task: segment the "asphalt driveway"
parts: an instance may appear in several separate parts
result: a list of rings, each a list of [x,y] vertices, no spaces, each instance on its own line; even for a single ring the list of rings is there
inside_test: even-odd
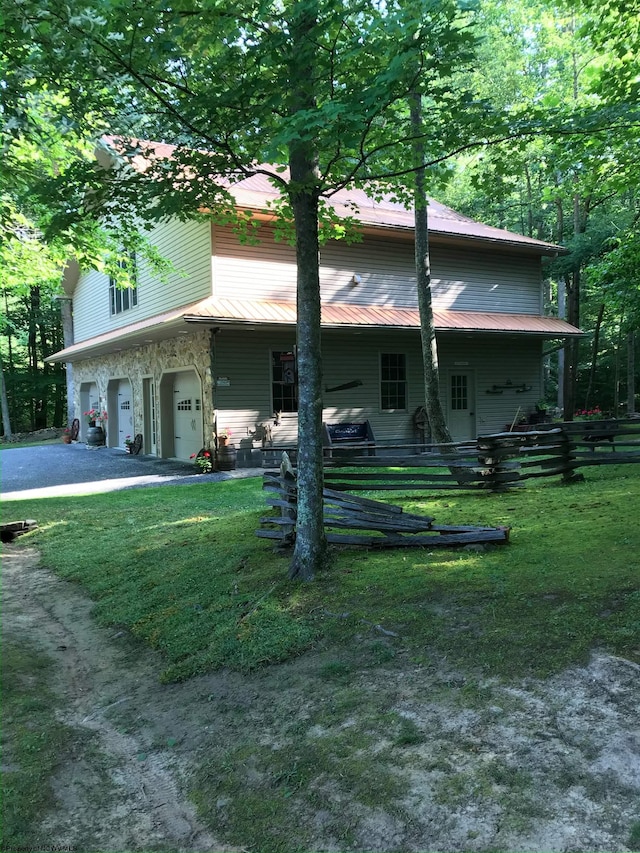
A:
[[[69,495],[84,495],[124,489],[167,484],[194,483],[194,476],[203,481],[217,481],[237,477],[258,476],[263,472],[258,469],[238,469],[234,471],[197,475],[192,464],[174,460],[159,459],[149,455],[132,456],[117,448],[91,448],[81,442],[69,445],[57,444],[18,448],[4,446],[0,451],[0,500],[5,501]]]

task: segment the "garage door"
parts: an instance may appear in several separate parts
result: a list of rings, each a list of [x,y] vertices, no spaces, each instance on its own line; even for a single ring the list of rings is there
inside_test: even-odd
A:
[[[173,394],[174,410],[174,453],[177,458],[187,460],[201,449],[203,445],[201,388],[199,379],[194,371],[184,371],[176,374],[174,378]]]

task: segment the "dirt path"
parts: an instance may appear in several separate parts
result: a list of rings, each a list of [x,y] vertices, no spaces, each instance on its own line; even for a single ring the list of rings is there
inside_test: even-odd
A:
[[[60,719],[72,728],[95,733],[89,754],[80,756],[61,767],[54,782],[60,810],[46,818],[42,832],[52,845],[71,845],[80,850],[120,851],[137,850],[203,851],[231,850],[212,837],[196,818],[195,810],[180,790],[180,780],[185,767],[185,752],[173,749],[179,741],[167,732],[183,729],[183,721],[177,716],[171,726],[171,713],[181,714],[174,689],[158,684],[158,668],[154,654],[133,649],[122,632],[100,628],[91,618],[92,603],[73,585],[60,580],[39,566],[37,552],[5,546],[3,557],[3,631],[16,638],[24,637],[56,662],[53,689],[63,698],[66,708]]]
[[[282,755],[285,763],[342,742],[348,732],[370,738],[391,719],[407,721],[422,736],[398,749],[381,734],[369,754],[372,775],[384,770],[401,780],[403,793],[381,807],[356,786],[341,787],[342,770],[323,780],[322,807],[300,787],[292,800],[301,826],[314,828],[305,849],[385,851],[626,851],[640,833],[640,666],[599,652],[586,667],[575,667],[548,680],[474,681],[467,674],[452,672],[442,662],[430,667],[412,665],[400,655],[387,665],[356,672],[341,686],[319,676],[327,659],[317,653],[250,678],[224,672],[174,685],[159,684],[160,661],[153,652],[143,650],[123,631],[98,627],[91,617],[92,605],[79,588],[40,568],[35,550],[6,546],[3,558],[3,631],[36,645],[55,661],[55,688],[62,699],[61,720],[92,737],[59,770],[54,782],[59,807],[44,819],[44,832],[52,845],[73,845],[80,851],[228,851],[199,820],[185,793],[190,772],[210,758],[219,777],[239,771],[225,762],[239,743],[256,751],[247,764],[246,791],[280,797],[272,761]],[[225,824],[225,797],[212,797],[210,828]],[[336,699],[352,700],[357,693],[358,708],[367,708],[366,720],[348,709],[338,714]],[[283,830],[295,845],[295,827]],[[323,708],[325,723],[316,723]]]

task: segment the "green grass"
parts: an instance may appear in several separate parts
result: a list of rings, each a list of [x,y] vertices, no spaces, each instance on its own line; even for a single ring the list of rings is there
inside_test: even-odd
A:
[[[640,546],[640,469],[630,466],[588,469],[586,483],[569,487],[548,480],[505,495],[435,493],[423,499],[411,494],[394,498],[409,510],[435,516],[438,523],[512,525],[511,544],[480,553],[419,548],[377,552],[332,548],[326,570],[311,584],[301,585],[287,581],[288,557],[274,554],[269,544],[253,535],[265,510],[259,479],[125,491],[89,497],[42,500],[5,505],[6,517],[37,519],[40,528],[19,540],[42,550],[43,561],[61,576],[82,584],[96,601],[95,615],[102,623],[121,626],[163,653],[166,663],[164,680],[177,680],[224,666],[247,671],[301,654],[312,645],[353,647],[354,636],[367,635],[378,644],[365,643],[359,664],[372,665],[391,660],[401,648],[415,664],[445,656],[450,663],[497,675],[547,674],[586,657],[594,646],[640,660],[640,589],[636,562]],[[324,678],[348,678],[345,663],[328,664]],[[398,635],[382,642],[377,625]]]
[[[0,449],[1,451],[34,447],[48,446],[61,443],[62,439],[60,438],[44,439],[37,441],[27,439],[20,441],[13,441],[9,442],[0,439]]]
[[[3,715],[2,738],[3,765],[2,794],[2,835],[3,849],[40,849],[38,845],[48,843],[46,838],[38,838],[35,829],[47,812],[56,805],[50,779],[58,765],[68,757],[78,733],[57,721],[55,711],[59,700],[50,692],[49,681],[51,660],[26,644],[8,641],[3,643],[2,656],[2,699]]]

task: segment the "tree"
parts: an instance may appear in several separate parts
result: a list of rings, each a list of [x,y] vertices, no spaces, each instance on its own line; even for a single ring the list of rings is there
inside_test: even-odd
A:
[[[513,113],[513,127],[473,96],[476,80],[465,74],[474,48],[470,12],[455,0],[416,0],[410,3],[336,0],[179,0],[170,6],[159,0],[133,4],[115,0],[89,0],[78,10],[59,0],[23,0],[7,9],[8,72],[5,93],[9,111],[21,116],[20,88],[54,91],[65,99],[65,111],[85,133],[111,132],[131,141],[119,147],[117,168],[106,170],[82,162],[65,171],[63,192],[59,179],[46,188],[50,199],[60,199],[61,213],[50,220],[51,231],[75,228],[106,211],[106,223],[127,235],[142,218],[147,224],[174,216],[192,217],[203,211],[228,220],[233,202],[224,185],[254,173],[264,174],[281,192],[278,214],[294,221],[298,269],[299,445],[299,533],[291,569],[292,575],[308,578],[321,566],[324,547],[321,522],[322,488],[320,403],[321,353],[317,283],[318,245],[323,233],[337,234],[340,224],[322,201],[340,188],[364,185],[381,193],[394,181],[394,191],[410,197],[413,182],[415,142],[421,141],[425,167],[433,174],[454,153],[510,136],[549,131],[549,115],[541,110],[530,122],[523,108]],[[409,94],[421,95],[429,113],[417,140],[406,105]],[[135,142],[141,137],[178,143],[168,157]],[[576,126],[561,115],[565,133],[576,133]],[[143,154],[144,170],[130,167]]]
[[[233,180],[262,172],[281,190],[280,215],[290,214],[294,224],[298,269],[299,463],[298,536],[290,574],[309,579],[322,564],[324,545],[321,514],[322,494],[320,310],[318,279],[318,218],[331,228],[336,225],[322,199],[341,187],[365,183],[381,190],[386,181],[410,183],[412,131],[405,103],[410,92],[428,95],[430,118],[424,129],[425,166],[439,163],[458,147],[462,133],[486,135],[487,115],[481,126],[470,95],[454,81],[455,72],[469,59],[472,40],[466,17],[454,0],[408,4],[323,0],[223,2],[208,0],[168,5],[156,0],[143,4],[95,1],[73,11],[66,3],[29,0],[12,8],[9,45],[14,67],[29,69],[34,86],[56,87],[63,94],[76,121],[95,134],[99,130],[178,142],[169,159],[132,145],[120,149],[120,168],[104,171],[84,165],[73,175],[67,172],[66,211],[52,222],[60,229],[81,222],[90,211],[108,210],[111,223],[127,229],[138,215],[152,222],[172,216],[190,217],[205,209],[213,216],[229,215],[230,195],[212,176]],[[146,170],[128,169],[128,164],[139,153],[145,154]],[[288,171],[259,164],[286,164]],[[69,193],[70,176],[79,191]]]
[[[622,5],[616,0],[603,4],[577,0],[568,6],[547,0],[488,0],[482,5],[479,28],[485,37],[481,47],[477,86],[485,97],[514,116],[546,109],[551,120],[547,133],[516,136],[503,146],[488,148],[466,156],[445,197],[455,207],[497,225],[565,245],[571,253],[548,267],[552,311],[566,306],[565,319],[588,330],[597,326],[599,299],[592,310],[584,284],[585,269],[600,257],[607,239],[627,225],[640,175],[637,155],[639,136],[637,100],[632,82],[638,56],[628,49],[637,39],[637,18],[616,15]],[[568,418],[572,418],[588,352],[593,349],[576,340],[568,342],[558,369],[559,402]],[[603,132],[603,127],[584,120],[589,113],[615,117],[616,132]],[[626,84],[613,85],[609,69],[617,67]],[[556,119],[565,114],[565,123]]]
[[[426,193],[425,154],[422,139],[423,118],[422,113],[422,96],[418,93],[413,93],[410,97],[410,108],[411,122],[415,140],[414,145],[414,155],[416,164],[414,198],[415,224],[415,249],[416,281],[421,332],[421,340],[426,408],[432,439],[439,444],[451,443],[452,439],[447,427],[439,393],[439,378],[438,355],[431,295],[431,281],[428,227],[428,201]]]

